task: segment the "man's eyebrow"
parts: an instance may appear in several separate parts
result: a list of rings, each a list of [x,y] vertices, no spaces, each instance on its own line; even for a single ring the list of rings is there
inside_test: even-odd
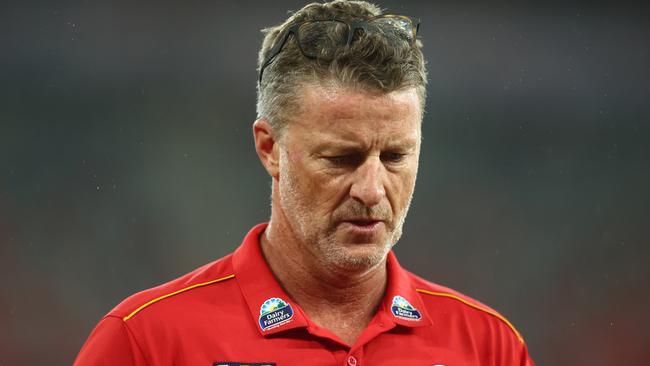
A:
[[[388,149],[401,150],[410,150],[416,148],[418,139],[405,138],[407,139],[391,141],[388,145],[387,147]]]
[[[364,149],[364,144],[356,142],[352,142],[343,140],[331,140],[329,141],[325,141],[320,143],[315,146],[315,150],[360,150]]]
[[[355,151],[363,151],[367,149],[367,145],[363,143],[339,139],[326,141],[317,144],[314,148],[314,150],[319,151],[327,150],[348,151],[354,152]],[[390,150],[399,150],[406,151],[415,149],[417,144],[417,139],[413,139],[407,138],[407,139],[392,141],[387,144],[383,149]]]

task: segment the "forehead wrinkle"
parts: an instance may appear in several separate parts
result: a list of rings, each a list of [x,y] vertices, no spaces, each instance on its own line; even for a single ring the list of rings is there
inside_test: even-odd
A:
[[[335,106],[319,107],[314,112],[314,119],[318,121],[317,125],[313,127],[320,132],[333,135],[340,136],[345,139],[355,140],[359,140],[363,137],[367,137],[367,132],[372,132],[373,135],[382,134],[390,135],[394,133],[402,131],[401,127],[404,122],[401,117],[408,113],[408,107],[404,106],[393,106],[397,108],[385,108],[368,105],[362,107],[354,103],[345,103]],[[368,127],[368,122],[376,127],[369,131],[361,131],[358,126]]]
[[[377,102],[382,106],[392,105],[393,109],[387,108],[381,116],[382,119],[391,119],[391,116],[397,116],[413,112],[411,109],[420,109],[419,98],[414,88],[400,89],[386,93],[384,92],[348,87],[334,83],[304,83],[300,88],[301,102],[313,101],[318,109],[322,110],[334,105],[339,107],[329,111],[334,119],[343,119],[363,117],[365,115],[378,112],[378,109],[368,109],[363,107],[367,105],[368,98]],[[409,99],[413,99],[416,103],[402,103]],[[305,112],[303,108],[301,112]]]
[[[317,111],[322,120],[327,120],[329,125],[336,123],[343,123],[340,127],[353,127],[355,121],[364,121],[371,120],[377,123],[385,123],[396,126],[401,116],[410,114],[410,106],[404,103],[400,103],[389,96],[380,96],[375,99],[369,104],[367,99],[362,95],[356,94],[344,95],[334,100],[326,100],[318,106]],[[351,123],[345,123],[347,121]]]
[[[345,147],[363,147],[368,148],[374,145],[385,145],[390,147],[411,146],[419,140],[419,127],[406,135],[403,123],[411,124],[412,120],[407,120],[403,117],[417,118],[419,123],[419,106],[416,93],[404,90],[381,94],[337,87],[324,87],[320,85],[304,85],[301,91],[301,105],[300,112],[294,115],[295,119],[292,123],[300,125],[300,129],[309,132],[301,138],[324,140],[317,145],[329,146],[338,145]],[[417,102],[408,103],[411,99]]]

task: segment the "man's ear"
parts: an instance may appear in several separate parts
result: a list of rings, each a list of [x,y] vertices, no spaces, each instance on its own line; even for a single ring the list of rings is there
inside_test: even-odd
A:
[[[272,127],[266,119],[260,118],[253,123],[253,132],[256,151],[261,162],[271,177],[277,180],[279,172],[279,145],[274,136]]]

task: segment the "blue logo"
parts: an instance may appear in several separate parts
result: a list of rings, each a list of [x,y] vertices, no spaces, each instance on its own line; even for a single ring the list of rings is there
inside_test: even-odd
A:
[[[290,304],[279,298],[270,298],[263,303],[260,310],[259,324],[262,330],[264,331],[275,328],[288,322],[292,319],[294,313]]]
[[[415,308],[404,298],[400,296],[395,296],[393,299],[391,308],[392,314],[396,317],[406,320],[413,321],[419,321],[422,317],[419,311]]]

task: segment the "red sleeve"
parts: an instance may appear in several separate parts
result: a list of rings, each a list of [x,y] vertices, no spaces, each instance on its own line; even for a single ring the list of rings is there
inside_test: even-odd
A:
[[[524,343],[522,348],[523,348],[521,352],[519,365],[524,366],[535,366],[534,362],[533,361],[529,355],[527,347]]]
[[[529,355],[527,346],[524,342],[519,333],[515,333],[514,328],[509,328],[500,323],[499,330],[493,330],[493,335],[495,338],[497,353],[496,352],[495,366],[536,366]]]
[[[147,364],[135,339],[123,320],[121,318],[113,316],[105,316],[98,324],[92,332],[80,351],[74,363],[75,366],[97,366],[104,365],[143,366]]]

